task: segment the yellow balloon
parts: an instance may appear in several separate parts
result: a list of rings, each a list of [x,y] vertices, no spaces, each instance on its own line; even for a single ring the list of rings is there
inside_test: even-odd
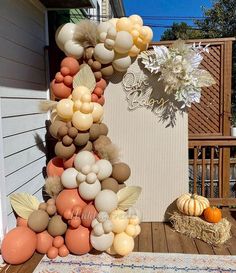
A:
[[[129,220],[129,224],[133,225],[137,225],[141,223],[139,222],[141,222],[139,217],[137,215],[133,215]]]
[[[79,111],[81,107],[82,103],[80,100],[76,100],[74,103],[74,112],[77,111]]]
[[[136,40],[139,36],[139,31],[135,30],[133,30],[132,29],[131,34],[133,38],[133,40]]]
[[[120,18],[117,22],[116,27],[117,32],[118,31],[125,31],[130,32],[132,29],[132,25],[131,21],[127,18],[125,17]]]
[[[141,28],[142,27],[138,24],[134,24],[132,29],[138,31],[139,32]]]
[[[91,103],[85,102],[84,104],[83,102],[80,108],[80,111],[85,114],[87,114],[92,113],[93,109],[93,104]]]
[[[143,25],[143,21],[141,17],[138,15],[133,15],[129,16],[130,21],[134,24],[137,24],[141,26]]]
[[[143,26],[140,31],[140,37],[145,43],[149,43],[152,40],[153,36],[153,32],[151,28],[147,26]]]
[[[95,102],[93,104],[94,107],[92,113],[93,122],[97,122],[101,121],[101,120],[103,116],[104,111],[103,107],[99,104]]]
[[[136,225],[135,228],[136,230],[135,237],[139,235],[141,231],[141,229],[140,225]]]
[[[135,43],[136,47],[140,49],[140,51],[142,51],[147,50],[148,46],[148,44],[147,43],[143,43],[145,42],[140,38],[138,38],[138,39],[134,41],[134,45]]]
[[[132,237],[128,235],[124,232],[123,232],[116,235],[115,236],[113,243],[113,246],[116,253],[122,256],[123,256],[127,255],[133,251],[134,245],[134,241],[133,237]]]
[[[83,95],[86,94],[91,94],[91,93],[87,87],[83,86],[79,86],[75,88],[72,93],[72,97],[73,101],[80,100]]]
[[[136,45],[133,45],[129,52],[128,53],[129,56],[131,57],[135,57],[139,54],[140,50]]]
[[[115,233],[119,233],[123,232],[127,228],[129,221],[127,215],[128,214],[124,211],[119,209],[115,210],[110,214],[110,219],[112,223],[113,229],[111,230]]]
[[[77,129],[81,131],[84,131],[89,130],[93,123],[93,119],[92,114],[85,114],[79,111],[76,111],[73,115],[72,120],[73,126],[77,128]]]
[[[81,96],[81,100],[82,102],[86,102],[90,103],[91,101],[91,94],[89,93],[85,93],[85,94]]]
[[[63,99],[59,101],[56,108],[57,112],[57,113],[60,117],[64,119],[69,120],[72,118],[73,114],[73,108],[74,104],[72,100],[68,99]]]
[[[134,237],[136,234],[136,226],[134,225],[129,224],[126,229],[125,231],[127,234],[128,235],[132,237]]]

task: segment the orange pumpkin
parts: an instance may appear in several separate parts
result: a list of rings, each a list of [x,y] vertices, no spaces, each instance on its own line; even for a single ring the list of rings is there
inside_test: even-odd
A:
[[[207,222],[214,223],[218,223],[222,218],[222,214],[221,210],[216,207],[209,207],[204,210],[204,217]]]

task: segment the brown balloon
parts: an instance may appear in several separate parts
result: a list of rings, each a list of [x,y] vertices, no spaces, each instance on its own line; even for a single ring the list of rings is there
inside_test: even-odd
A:
[[[91,59],[92,59],[94,51],[94,48],[92,47],[87,48],[85,49],[84,58],[88,60]]]
[[[119,185],[117,181],[113,178],[110,177],[106,179],[101,182],[102,191],[104,189],[106,189],[111,190],[116,193],[117,193],[119,189]]]
[[[77,135],[78,134],[78,130],[74,127],[70,127],[68,130],[68,135],[72,138],[74,139]]]
[[[73,142],[73,140],[70,136],[66,135],[65,135],[62,140],[62,143],[66,146],[70,146]]]
[[[106,124],[102,123],[98,125],[100,126],[99,127],[100,135],[105,135],[105,137],[108,133],[108,128]]]
[[[98,124],[94,123],[90,128],[89,133],[90,138],[88,138],[92,141],[95,141],[100,135],[100,124]]]
[[[100,71],[101,69],[101,63],[97,61],[94,61],[91,66],[92,70],[95,71]]]
[[[39,209],[41,210],[36,210],[31,213],[28,219],[28,227],[34,231],[36,232],[40,232],[44,231],[47,227],[49,222],[49,217],[48,213],[43,210]]]
[[[64,234],[66,234],[65,233],[67,229],[67,224],[62,220],[62,216],[58,215],[54,215],[50,220],[48,225],[48,229],[47,229],[49,234],[54,237],[56,236],[60,236]]]
[[[113,165],[112,175],[110,175],[120,183],[122,183],[128,179],[131,173],[130,167],[125,163],[121,162],[119,163],[117,163]]]
[[[71,157],[72,157],[76,150],[76,148],[74,144],[72,144],[69,146],[62,145],[64,144],[60,141],[56,143],[55,148],[55,152],[56,156],[60,158],[67,159]]]
[[[113,66],[111,65],[109,66],[103,67],[101,70],[102,76],[106,78],[112,76],[114,72]]]
[[[94,74],[96,81],[100,81],[100,80],[102,77],[102,73],[99,71],[95,72],[94,73]]]
[[[89,139],[89,132],[79,132],[74,140],[74,144],[78,146],[81,146],[86,145]]]
[[[90,151],[91,152],[93,148],[93,146],[91,142],[89,140],[86,145],[79,150],[82,151]]]
[[[47,208],[47,204],[45,202],[41,202],[43,203],[40,203],[38,209],[40,210],[44,210],[45,212]]]
[[[56,138],[58,137],[57,132],[58,134],[58,130],[61,126],[65,126],[65,122],[57,120],[55,121],[50,125],[49,130],[50,133],[52,137]]]
[[[58,133],[57,133],[59,138],[63,138],[66,134],[67,136],[68,130],[67,126],[64,125],[58,128]]]

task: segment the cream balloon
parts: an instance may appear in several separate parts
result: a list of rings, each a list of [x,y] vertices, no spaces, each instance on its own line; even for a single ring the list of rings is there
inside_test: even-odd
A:
[[[80,99],[81,99],[82,102],[85,102],[90,103],[91,101],[91,95],[88,91],[88,93],[83,94]]]
[[[85,114],[93,113],[92,112],[94,107],[93,103],[91,103],[85,102],[84,104],[83,102],[80,108],[80,111]]]
[[[77,188],[77,183],[76,179],[78,172],[75,168],[69,168],[67,169],[62,173],[61,178],[61,182],[65,188],[71,189],[73,188]]]
[[[75,27],[76,25],[72,23],[66,23],[58,28],[55,35],[55,39],[58,46],[63,52],[64,50],[64,46],[66,42],[73,39],[74,31],[75,31]]]
[[[99,192],[95,199],[95,205],[96,209],[100,212],[100,211],[104,211],[110,213],[117,208],[118,203],[118,199],[116,194],[113,191],[109,190],[103,190]]]
[[[97,178],[101,181],[109,177],[110,177],[110,176],[112,172],[112,167],[111,163],[108,160],[102,159],[96,162],[97,167],[98,165],[99,171],[97,175]]]
[[[80,100],[76,100],[75,102],[74,100],[74,104],[73,108],[74,112],[79,111],[80,111],[81,105],[82,107],[82,102]]]
[[[105,47],[103,43],[100,43],[96,45],[94,49],[94,58],[102,64],[109,64],[113,60],[115,55],[114,50],[109,50]]]
[[[126,17],[123,17],[119,19],[118,20],[116,24],[116,29],[118,32],[123,31],[125,31],[130,32],[132,29],[132,23],[130,19]]]
[[[134,237],[138,236],[141,232],[141,228],[140,225],[136,225],[135,228],[136,229],[135,236]]]
[[[93,122],[93,118],[92,114],[85,114],[79,111],[77,111],[73,114],[72,118],[72,122],[73,126],[77,128],[77,129],[81,131],[85,131],[89,129],[90,129],[91,125],[92,127]]]
[[[112,23],[108,21],[104,22],[101,22],[97,27],[97,33],[99,34],[103,33],[107,33],[109,28],[114,27]]]
[[[144,27],[141,27],[140,33],[140,37],[143,41],[143,43],[148,43],[152,40],[153,36],[153,32],[151,28],[147,26],[142,26]]]
[[[81,100],[82,96],[86,94],[86,95],[90,95],[90,99],[91,97],[91,93],[87,87],[83,86],[79,86],[75,88],[72,92],[72,99],[73,101],[80,100]]]
[[[72,57],[76,59],[80,59],[83,55],[84,53],[84,49],[80,44],[76,43],[72,40],[67,41],[64,45],[64,52],[67,56]]]
[[[131,64],[131,60],[130,56],[123,55],[119,54],[116,54],[116,56],[112,63],[113,68],[117,71],[122,72],[128,71],[127,70]]]
[[[101,184],[98,179],[97,181],[96,179],[95,183],[91,184],[89,184],[86,182],[82,182],[79,186],[79,192],[81,197],[85,200],[93,200],[101,190]]]
[[[123,256],[127,255],[133,251],[134,247],[134,241],[133,237],[132,237],[128,235],[124,232],[123,232],[116,235],[115,236],[113,243],[113,246],[116,253],[122,256]]]
[[[110,29],[109,27],[107,34],[106,39],[110,39],[114,40],[116,38],[117,34],[116,29],[112,27]]]
[[[110,23],[116,28],[117,21],[120,19],[117,18],[113,18],[108,21]]]
[[[67,120],[71,120],[71,119],[73,115],[73,108],[74,104],[72,100],[68,99],[64,99],[60,100],[57,104],[56,111],[57,109],[57,114],[62,118]]]
[[[130,50],[133,45],[133,38],[131,34],[129,32],[125,31],[119,31],[117,34],[115,41],[114,49],[117,53],[126,54]]]
[[[132,29],[131,34],[133,38],[133,40],[136,40],[139,36],[139,34],[140,36],[139,31],[135,30],[133,30]]]
[[[94,231],[92,231],[90,236],[90,240],[92,247],[99,251],[105,251],[111,247],[113,243],[114,238],[114,234],[112,232],[105,234],[104,234],[100,236],[96,236],[94,233]]]
[[[120,233],[126,230],[127,227],[129,223],[129,218],[128,220],[127,213],[125,211],[118,209],[113,211],[112,212],[110,215],[110,219],[112,223],[112,231],[115,233]]]
[[[81,171],[83,167],[88,165],[91,166],[96,163],[94,162],[96,161],[94,156],[91,152],[87,151],[83,151],[81,152],[80,152],[75,156],[74,163],[75,168],[79,171]]]
[[[126,234],[132,237],[135,237],[136,235],[136,226],[135,225],[131,225],[129,224],[126,228],[125,230]]]
[[[143,22],[142,18],[138,15],[131,15],[130,17],[129,15],[129,20],[130,20],[132,24],[137,24],[141,26],[143,26]]]
[[[135,46],[141,50],[139,51],[142,51],[147,50],[148,46],[148,44],[144,42],[141,38],[138,38],[138,39],[134,41],[134,44],[137,45]]]
[[[101,119],[103,116],[104,111],[103,107],[99,104],[95,102],[93,104],[94,106],[92,114],[93,122],[97,122],[101,121]]]
[[[129,56],[131,57],[135,57],[140,53],[140,49],[135,45],[134,44],[128,53]]]

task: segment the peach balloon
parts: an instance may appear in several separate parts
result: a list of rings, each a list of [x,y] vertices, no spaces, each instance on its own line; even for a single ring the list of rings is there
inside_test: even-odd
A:
[[[62,245],[59,249],[59,256],[61,257],[65,257],[69,255],[69,251],[67,247],[64,245]]]
[[[82,225],[88,228],[90,227],[92,222],[96,217],[98,213],[95,207],[93,206],[95,205],[90,204],[88,205],[83,208],[81,217]]]
[[[132,29],[132,22],[128,19],[130,18],[123,17],[119,19],[118,20],[116,24],[116,30],[119,31],[125,31],[130,32]]]
[[[47,253],[47,257],[50,259],[55,259],[58,255],[58,248],[52,246],[51,249],[50,247]]]
[[[71,57],[67,57],[63,59],[61,63],[61,67],[65,67],[69,68],[70,72],[71,77],[72,76],[76,74],[79,70],[80,68],[79,63],[75,58]]]
[[[90,243],[90,234],[89,229],[80,225],[77,229],[69,228],[68,229],[65,236],[65,243],[70,252],[74,254],[80,255],[88,253],[91,249],[92,247]]]
[[[46,254],[48,251],[51,246],[52,248],[53,238],[46,230],[42,232],[37,234],[37,245],[36,249],[39,253],[44,254]]]
[[[47,175],[48,177],[51,176],[61,176],[64,171],[63,159],[56,157],[55,157],[49,161],[46,168]]]
[[[141,17],[138,15],[132,15],[128,17],[130,18],[129,19],[132,23],[133,24],[137,24],[141,26],[143,25],[143,21]]]
[[[72,157],[66,160],[64,158],[63,163],[65,169],[73,167],[74,161],[74,159],[76,155],[75,153]]]
[[[141,26],[140,34],[140,38],[143,39],[144,43],[148,43],[152,40],[153,36],[153,33],[151,28],[147,26],[143,26],[142,28]]]
[[[12,264],[19,264],[23,263],[29,259],[33,254],[35,251],[37,243],[37,239],[36,235],[32,230],[27,227],[20,226],[22,227],[17,227],[8,232],[4,238],[2,242],[1,249],[1,253],[3,258],[7,263]]]
[[[64,243],[64,238],[61,236],[56,236],[53,240],[53,246],[57,248],[60,248]]]
[[[75,206],[78,205],[83,208],[87,205],[81,198],[79,194],[77,189],[64,189],[64,190],[60,192],[56,199],[56,203],[57,211],[60,215],[64,215],[63,214],[66,209],[71,209]]]
[[[18,216],[17,219],[17,224],[15,225],[19,226],[28,227],[27,223],[27,219],[24,219]]]

